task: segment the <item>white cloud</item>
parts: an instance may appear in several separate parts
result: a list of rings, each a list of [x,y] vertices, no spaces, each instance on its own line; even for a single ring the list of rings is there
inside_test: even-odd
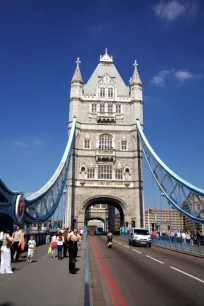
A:
[[[164,19],[168,21],[173,21],[177,19],[181,16],[185,15],[187,17],[194,17],[197,11],[198,5],[197,7],[197,3],[192,3],[192,1],[182,0],[184,1],[179,0],[165,1],[161,0],[157,5],[153,6],[153,9],[156,15],[162,19]]]
[[[182,81],[187,80],[193,78],[193,74],[188,71],[184,71],[180,70],[175,72],[175,76],[178,80]]]
[[[42,141],[38,140],[34,140],[34,144],[37,145],[42,145],[44,143]]]
[[[174,77],[179,83],[180,84],[190,79],[197,79],[203,76],[199,73],[197,74],[189,72],[191,71],[185,70],[179,70],[171,69],[169,70],[163,70],[159,72],[151,79],[151,83],[155,85],[157,85],[161,87],[164,87],[167,77]]]
[[[171,70],[163,70],[161,71],[151,79],[151,83],[156,84],[154,85],[159,85],[161,87],[165,86],[164,85],[165,80],[167,76],[171,73]]]
[[[28,147],[30,146],[25,143],[18,141],[13,141],[12,144],[16,146],[24,148]]]
[[[175,72],[174,76],[181,82],[185,81],[186,80],[193,79],[197,79],[202,77],[202,74],[200,73],[196,74],[190,73],[192,72],[181,70],[179,70]]]

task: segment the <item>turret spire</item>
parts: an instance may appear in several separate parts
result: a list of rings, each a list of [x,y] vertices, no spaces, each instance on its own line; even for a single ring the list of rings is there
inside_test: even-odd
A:
[[[130,80],[130,86],[135,85],[141,85],[142,87],[142,83],[137,69],[138,64],[136,60],[135,60],[133,64],[134,68],[134,70],[132,78]]]
[[[83,84],[83,82],[81,74],[79,65],[81,62],[79,58],[79,56],[76,61],[76,69],[73,76],[71,83],[77,82]]]

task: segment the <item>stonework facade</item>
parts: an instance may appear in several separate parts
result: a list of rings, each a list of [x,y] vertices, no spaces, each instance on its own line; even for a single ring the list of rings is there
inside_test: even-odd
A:
[[[142,153],[136,130],[136,119],[140,120],[141,125],[143,125],[143,108],[142,85],[137,68],[137,64],[135,60],[133,75],[130,79],[130,85],[126,86],[115,66],[113,61],[113,57],[108,55],[107,48],[105,54],[101,56],[97,66],[91,77],[85,85],[83,82],[80,67],[80,62],[78,58],[75,72],[71,82],[68,131],[70,131],[73,118],[76,117],[77,123],[76,128],[75,141],[72,159],[72,164],[70,167],[66,213],[66,225],[83,226],[85,221],[85,213],[87,208],[95,204],[108,204],[114,206],[119,210],[121,217],[121,223],[124,229],[130,227],[131,224],[141,227],[144,223],[143,198],[142,163]]]

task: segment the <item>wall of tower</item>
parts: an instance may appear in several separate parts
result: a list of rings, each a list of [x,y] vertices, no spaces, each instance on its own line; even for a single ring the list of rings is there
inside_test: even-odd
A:
[[[71,224],[73,217],[79,226],[83,226],[85,209],[84,211],[84,206],[89,199],[99,196],[106,198],[108,204],[108,197],[118,199],[124,204],[122,209],[124,213],[124,227],[130,227],[133,220],[138,227],[143,226],[143,201],[142,166],[141,152],[138,148],[138,141],[135,122],[137,118],[143,123],[142,103],[133,101],[130,94],[122,97],[117,94],[117,88],[115,84],[114,91],[114,95],[112,99],[105,99],[98,96],[84,94],[80,97],[76,98],[70,102],[69,130],[70,131],[73,114],[77,112],[77,126],[75,138],[74,161],[74,177],[71,171],[71,166],[69,175],[71,180],[68,189],[68,208],[67,225]],[[101,112],[101,104],[104,104],[104,108]],[[110,103],[112,105],[110,112]],[[98,88],[95,92],[98,93]],[[105,172],[110,171],[110,173]]]

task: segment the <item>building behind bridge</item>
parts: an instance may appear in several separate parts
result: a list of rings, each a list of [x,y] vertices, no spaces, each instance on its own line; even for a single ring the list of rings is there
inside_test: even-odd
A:
[[[171,229],[173,231],[183,230],[184,228],[184,220],[182,215],[175,209],[161,208],[163,209],[157,208],[149,208],[145,210],[145,225],[149,230],[153,230],[155,229],[163,231],[161,232],[166,232]]]

